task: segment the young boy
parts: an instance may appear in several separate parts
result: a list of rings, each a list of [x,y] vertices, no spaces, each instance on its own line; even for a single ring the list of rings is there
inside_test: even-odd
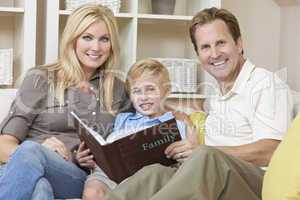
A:
[[[167,69],[158,61],[151,59],[146,59],[137,62],[132,66],[128,73],[126,81],[126,86],[131,100],[136,111],[135,113],[121,113],[117,115],[114,125],[114,131],[125,129],[137,129],[144,127],[152,126],[168,120],[174,117],[172,113],[165,110],[165,101],[170,92],[171,87],[169,75]],[[168,158],[172,158],[181,163],[192,153],[193,149],[197,146],[198,142],[197,136],[194,132],[191,123],[187,117],[176,115],[177,124],[182,140],[173,143],[166,148],[165,153]],[[83,198],[86,199],[102,199],[108,189],[106,184],[101,183],[96,178],[86,181]],[[103,175],[103,174],[98,167],[93,176],[98,177]],[[114,188],[110,185],[109,185],[110,189]]]

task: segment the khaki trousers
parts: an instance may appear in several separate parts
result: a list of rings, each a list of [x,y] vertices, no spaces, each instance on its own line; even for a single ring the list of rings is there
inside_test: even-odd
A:
[[[177,169],[156,164],[145,167],[127,180],[119,185],[112,191],[105,196],[104,200],[180,200],[255,200],[261,199],[261,195],[262,181],[264,173],[260,168],[256,167],[249,163],[228,155],[216,149],[202,145],[195,151],[189,160],[188,160]]]

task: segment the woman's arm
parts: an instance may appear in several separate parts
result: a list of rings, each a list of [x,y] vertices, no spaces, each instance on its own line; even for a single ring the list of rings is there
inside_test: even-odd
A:
[[[11,155],[15,151],[19,144],[19,140],[15,137],[10,135],[7,135],[3,134],[5,135],[0,135],[0,162],[2,163],[6,163]]]

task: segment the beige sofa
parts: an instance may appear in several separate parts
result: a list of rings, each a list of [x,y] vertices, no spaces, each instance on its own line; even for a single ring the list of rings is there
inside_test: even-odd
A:
[[[7,114],[11,103],[14,99],[17,91],[16,89],[0,89],[0,121],[4,120],[3,119]],[[295,116],[298,114],[300,114],[300,95],[294,94],[293,97],[294,106],[293,111]],[[75,200],[74,198],[73,200]]]

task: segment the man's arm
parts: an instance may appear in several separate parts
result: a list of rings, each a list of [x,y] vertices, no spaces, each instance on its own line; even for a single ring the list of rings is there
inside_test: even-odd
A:
[[[257,166],[268,166],[268,165],[273,154],[280,142],[280,140],[268,139],[261,139],[256,142],[248,144],[237,146],[232,147],[226,146],[219,146],[215,147],[226,153],[235,157],[239,158],[243,160],[251,163]]]
[[[15,151],[19,144],[19,140],[15,137],[10,135],[0,135],[0,162],[2,163],[6,163],[13,152]]]

